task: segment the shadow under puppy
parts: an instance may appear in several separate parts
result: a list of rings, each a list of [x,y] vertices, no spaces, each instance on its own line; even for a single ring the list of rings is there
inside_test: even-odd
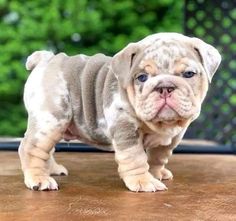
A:
[[[160,180],[165,179],[170,179],[174,176],[165,166],[173,150],[177,146],[191,122],[199,116],[201,105],[208,89],[208,85],[221,62],[221,56],[215,48],[197,38],[192,38],[176,33],[161,33],[151,35],[136,43],[131,43],[113,57],[109,57],[102,54],[97,54],[93,56],[78,55],[74,56],[68,56],[62,53],[55,55],[51,52],[45,51],[37,51],[27,58],[26,68],[32,71],[25,85],[24,98],[25,105],[28,112],[28,125],[27,130],[19,148],[19,152],[26,186],[34,190],[57,190],[58,186],[55,180],[50,175],[68,174],[65,167],[56,163],[53,157],[54,145],[63,138],[68,140],[77,139],[104,149],[115,151],[115,158],[118,164],[118,172],[128,189],[132,191],[143,191],[148,192],[168,189]]]

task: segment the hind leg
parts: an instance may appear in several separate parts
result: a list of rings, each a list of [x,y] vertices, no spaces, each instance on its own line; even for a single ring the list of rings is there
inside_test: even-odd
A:
[[[28,114],[28,123],[27,130],[19,148],[19,154],[24,175],[24,180],[27,187],[34,190],[57,190],[58,186],[55,180],[49,175],[54,174],[68,173],[64,167],[56,163],[52,155],[55,144],[60,141],[72,118],[72,110],[67,81],[66,82],[65,73],[60,69],[65,60],[66,56],[62,54],[52,57],[50,53],[37,52],[28,58],[27,63],[28,69],[33,69],[25,85],[24,96],[24,101]],[[40,59],[33,55],[40,55]]]
[[[63,176],[68,175],[68,170],[62,165],[57,163],[53,156],[54,152],[55,152],[55,148],[54,147],[50,153],[50,157],[47,163],[48,163],[49,171],[50,175],[54,175],[61,176],[59,175]]]
[[[24,180],[27,187],[34,190],[57,190],[58,186],[54,178],[50,177],[50,174],[58,172],[62,172],[67,173],[67,171],[64,167],[57,164],[52,156],[52,152],[55,145],[61,139],[64,132],[68,124],[68,120],[64,120],[58,121],[54,116],[49,113],[44,113],[44,115],[40,123],[35,119],[33,117],[29,117],[28,126],[25,136],[22,141],[19,148],[19,154],[21,162],[24,175]]]

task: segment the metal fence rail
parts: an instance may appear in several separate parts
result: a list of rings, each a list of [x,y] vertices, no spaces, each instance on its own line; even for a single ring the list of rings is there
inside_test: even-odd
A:
[[[229,146],[229,145],[236,150],[236,0],[210,0],[206,1],[202,0],[186,0],[185,3],[185,24],[184,22],[185,33],[190,36],[196,36],[217,47],[222,55],[222,63],[214,78],[207,97],[204,103],[201,115],[190,127],[186,133],[185,138],[195,138],[213,140],[221,144]]]

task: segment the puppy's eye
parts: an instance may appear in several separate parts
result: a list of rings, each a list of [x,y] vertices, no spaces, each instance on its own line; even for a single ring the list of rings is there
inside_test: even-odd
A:
[[[147,81],[148,77],[148,75],[146,74],[142,74],[138,76],[137,79],[138,81],[143,82]]]
[[[185,78],[189,78],[193,77],[196,73],[192,71],[187,71],[185,72],[181,75]]]

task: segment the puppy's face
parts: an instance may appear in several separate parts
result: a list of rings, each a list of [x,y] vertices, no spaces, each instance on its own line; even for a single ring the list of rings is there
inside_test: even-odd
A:
[[[129,54],[129,69],[126,78],[119,72],[124,71],[124,67],[120,69],[117,73],[118,78],[126,90],[128,95],[129,100],[133,107],[138,117],[147,124],[160,127],[161,126],[186,125],[185,123],[193,120],[199,115],[202,102],[206,94],[208,87],[208,83],[220,62],[220,57],[216,49],[198,39],[189,38],[181,35],[165,34],[165,36],[159,36],[149,44],[143,42],[134,44],[127,47],[133,47],[133,49],[127,48],[122,52]],[[123,57],[118,57],[118,59],[126,59],[122,62],[128,61],[123,54]]]
[[[134,92],[134,96],[130,96],[130,99],[133,100],[134,107],[137,114],[142,120],[154,123],[159,123],[170,124],[183,121],[190,118],[194,118],[200,112],[200,104],[208,86],[207,77],[202,67],[197,51],[195,51],[188,46],[174,41],[159,40],[156,44],[149,46],[144,52],[144,54],[140,60],[138,65],[133,68],[132,72],[133,78],[132,89]]]

